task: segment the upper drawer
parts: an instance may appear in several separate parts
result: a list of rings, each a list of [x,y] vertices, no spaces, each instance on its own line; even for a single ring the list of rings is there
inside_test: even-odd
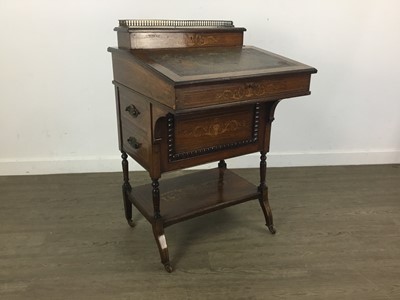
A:
[[[286,98],[305,95],[309,95],[309,87],[311,74],[293,74],[289,75],[282,75],[271,77],[267,79],[249,79],[239,82],[232,82],[219,84],[201,85],[177,88],[176,93],[176,109],[186,109],[202,107],[212,105],[224,104],[238,102],[253,100],[275,100],[281,98]]]
[[[139,128],[145,132],[150,131],[150,104],[145,97],[140,94],[125,88],[119,88],[120,110],[121,121],[127,126],[130,124],[137,128]]]

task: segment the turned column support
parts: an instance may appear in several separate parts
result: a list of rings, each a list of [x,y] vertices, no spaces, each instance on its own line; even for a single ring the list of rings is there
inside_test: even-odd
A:
[[[271,233],[275,235],[276,231],[273,224],[273,220],[272,211],[269,204],[268,195],[268,188],[266,184],[266,171],[267,167],[266,158],[266,153],[265,151],[261,151],[260,162],[260,184],[258,188],[259,194],[259,202],[263,212],[265,219],[266,225]]]
[[[159,183],[158,179],[152,179],[152,194],[153,206],[154,214],[153,216],[155,220],[159,219],[161,218],[160,209],[160,198]]]
[[[128,193],[130,193],[132,189],[132,188],[129,181],[129,174],[128,159],[127,161],[128,155],[124,152],[122,152],[121,158],[122,158],[123,180],[122,190],[124,206],[125,216],[129,226],[133,227],[134,225],[132,218],[132,204],[129,199]]]
[[[158,247],[161,260],[161,262],[164,266],[165,270],[170,273],[173,271],[169,258],[168,248],[164,231],[164,226],[162,217],[160,211],[160,197],[159,184],[158,179],[152,177],[152,189],[153,207],[154,213],[152,225],[153,233],[156,243]]]

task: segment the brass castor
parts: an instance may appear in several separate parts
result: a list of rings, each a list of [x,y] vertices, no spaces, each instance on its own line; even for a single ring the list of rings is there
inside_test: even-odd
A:
[[[135,227],[135,224],[132,219],[127,219],[127,222],[130,227]]]
[[[173,269],[170,263],[168,262],[169,263],[165,263],[164,266],[165,270],[169,273],[172,273]]]
[[[271,233],[271,234],[275,234],[276,232],[276,230],[273,225],[268,225],[270,226],[266,225]]]

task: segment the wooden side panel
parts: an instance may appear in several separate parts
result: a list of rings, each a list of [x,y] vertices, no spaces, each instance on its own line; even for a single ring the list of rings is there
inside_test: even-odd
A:
[[[121,84],[126,86],[171,108],[175,109],[175,92],[173,87],[160,77],[157,76],[149,70],[138,63],[127,55],[121,55],[114,53],[112,54],[113,62],[114,80]]]
[[[203,32],[134,32],[130,34],[130,49],[146,49],[169,48],[214,47],[219,47],[223,46],[226,47],[239,46],[243,45],[243,32],[209,32],[211,33]]]
[[[218,105],[259,99],[268,100],[273,100],[281,98],[285,98],[305,95],[309,95],[310,74],[294,74],[290,75],[283,75],[271,77],[264,79],[247,79],[246,81],[225,83],[226,84],[211,84],[207,86],[201,85],[179,88],[176,90],[177,98],[176,103],[178,109],[186,109],[204,107],[211,105]]]

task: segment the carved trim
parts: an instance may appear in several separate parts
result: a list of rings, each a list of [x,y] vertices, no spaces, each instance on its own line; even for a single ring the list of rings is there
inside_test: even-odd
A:
[[[168,153],[168,157],[169,161],[175,160],[174,159],[174,155],[175,157],[174,150],[174,115],[169,113],[167,116],[167,135]]]
[[[253,133],[253,140],[256,141],[258,140],[259,130],[259,125],[260,111],[260,107],[259,103],[256,103],[254,110],[254,116]]]
[[[174,115],[168,114],[167,118],[168,138],[167,136],[168,152],[168,158],[169,162],[192,157],[206,154],[226,149],[234,148],[257,142],[259,134],[260,110],[260,104],[256,103],[254,106],[253,131],[251,139],[248,139],[220,145],[216,145],[211,147],[204,148],[191,151],[179,153],[175,153],[174,140]],[[240,122],[235,120],[225,123],[225,127],[219,128],[216,132],[212,127],[213,125],[207,128],[203,128],[199,132],[203,135],[207,135],[214,136],[223,133],[221,132],[233,124],[236,126],[240,126]],[[198,137],[200,136],[195,136],[197,128],[202,128],[199,126],[189,134],[193,133],[193,137]]]
[[[272,107],[271,105],[270,113],[268,117],[268,123],[272,123],[275,119],[274,116],[275,110],[277,106],[281,100],[276,100],[278,101],[273,102]]]
[[[231,100],[238,100],[249,99],[266,96],[272,92],[283,90],[287,89],[287,83],[284,81],[276,81],[278,82],[255,83],[253,82],[247,83],[243,86],[223,90],[223,91],[216,94],[216,100],[228,101]]]

